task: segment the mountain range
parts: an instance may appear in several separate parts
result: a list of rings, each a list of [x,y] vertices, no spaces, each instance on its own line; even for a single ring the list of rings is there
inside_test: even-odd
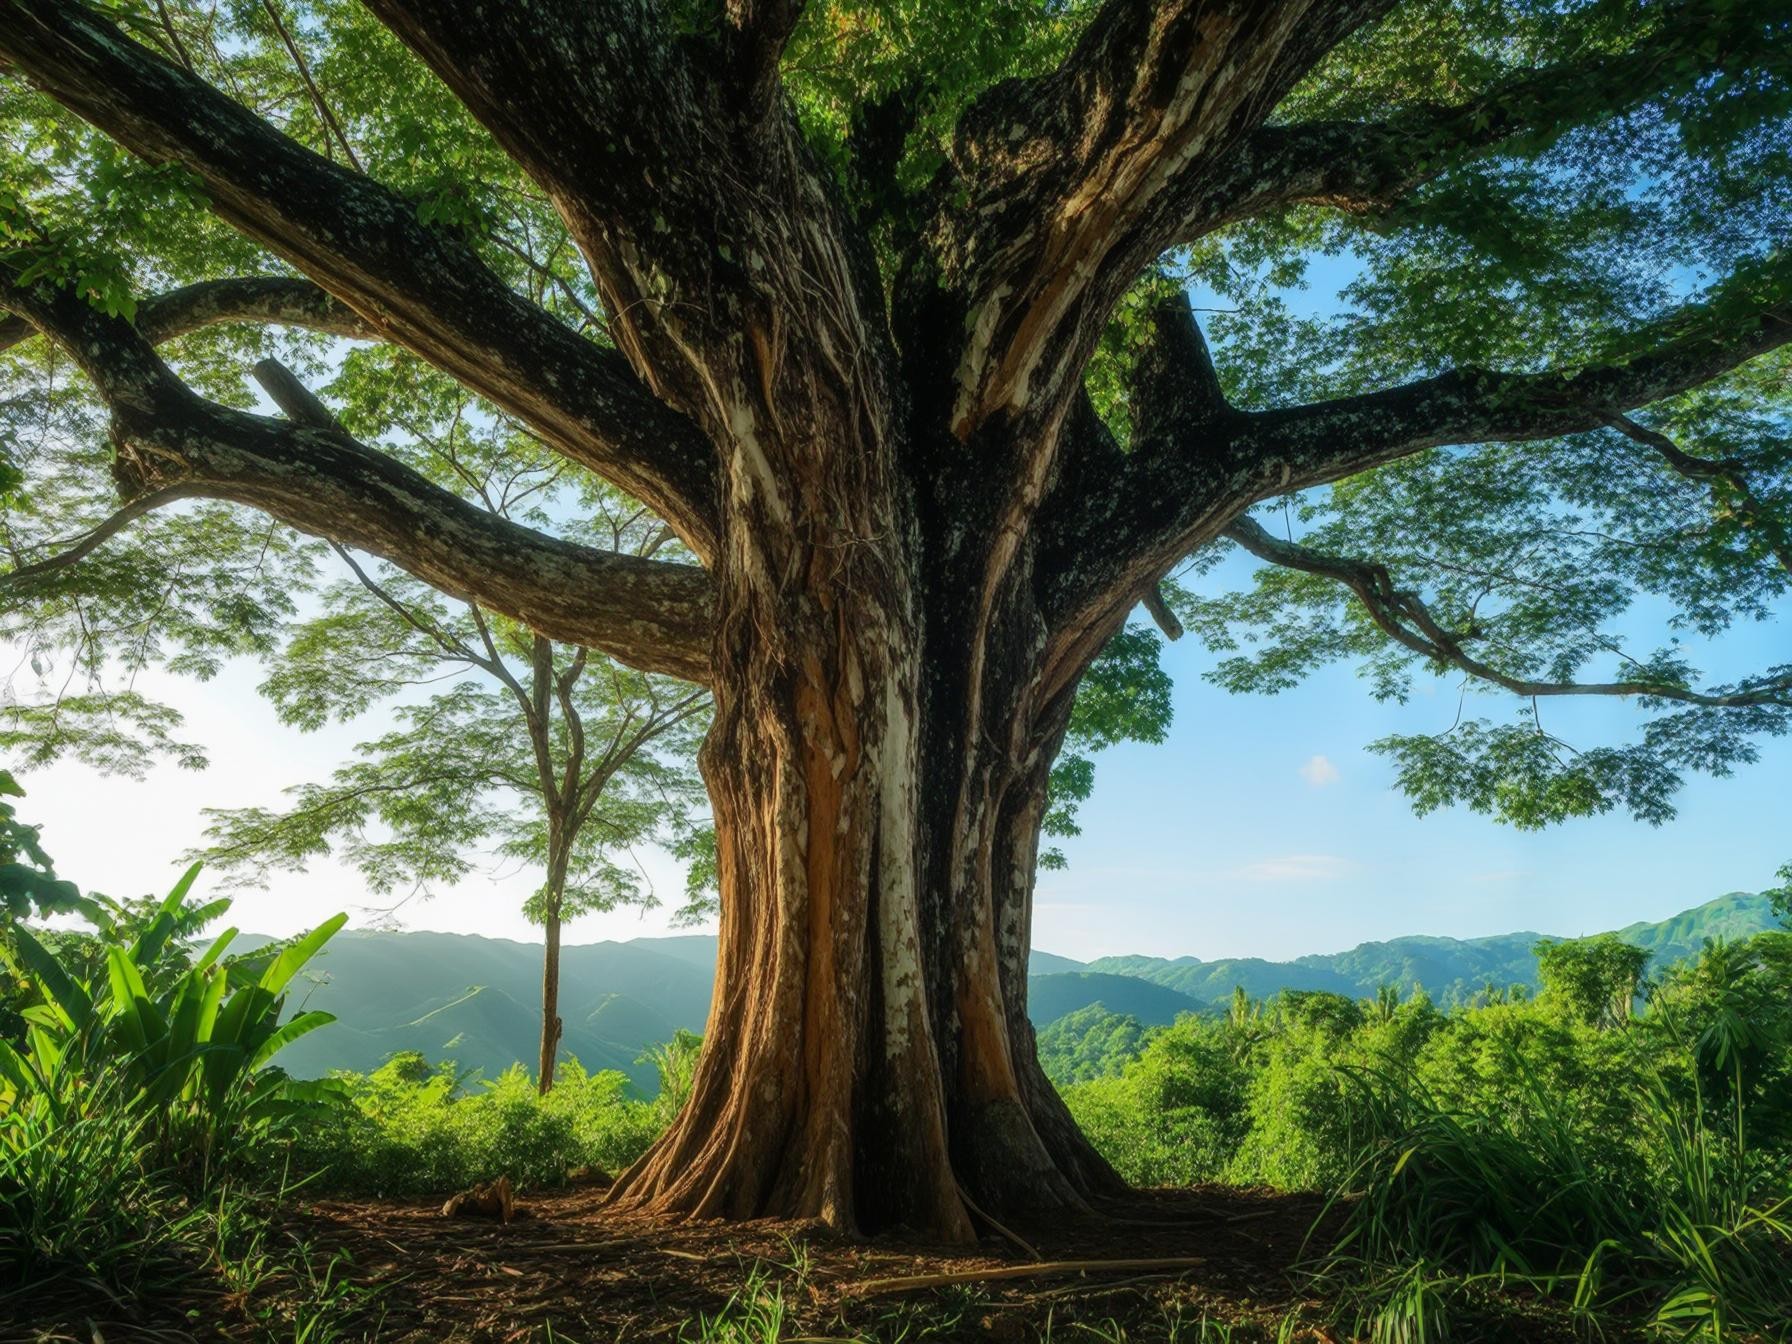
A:
[[[339,1018],[334,1025],[300,1039],[282,1053],[281,1062],[296,1075],[313,1076],[335,1069],[372,1070],[395,1052],[411,1050],[492,1076],[517,1060],[532,1062],[538,1052],[541,948],[535,944],[440,932],[345,931],[312,964],[311,983],[294,996]],[[1534,946],[1543,935],[1523,932],[1473,939],[1409,936],[1285,962],[1238,958],[1204,961],[1193,957],[1117,956],[1082,962],[1035,949],[1028,988],[1030,1017],[1041,1026],[1096,1002],[1148,1025],[1167,1024],[1182,1012],[1210,1010],[1230,999],[1236,985],[1258,998],[1286,989],[1327,990],[1355,997],[1371,996],[1385,983],[1408,993],[1421,985],[1440,1004],[1456,1003],[1489,984],[1537,986]],[[620,1068],[643,1090],[653,1087],[653,1070],[636,1062],[644,1050],[681,1030],[702,1031],[711,992],[717,940],[709,934],[568,946],[562,950],[562,1050],[589,1069]],[[1660,922],[1633,924],[1615,932],[1650,953],[1657,968],[1696,954],[1706,937],[1740,938],[1776,926],[1769,899],[1760,895],[1734,892]]]

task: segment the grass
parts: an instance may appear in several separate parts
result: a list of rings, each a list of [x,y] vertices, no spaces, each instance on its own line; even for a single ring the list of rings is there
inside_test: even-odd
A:
[[[1700,1096],[1684,1107],[1659,1083],[1650,1086],[1644,1116],[1653,1131],[1637,1146],[1590,1147],[1555,1100],[1535,1087],[1526,1106],[1498,1116],[1453,1112],[1401,1073],[1355,1074],[1368,1139],[1346,1188],[1345,1231],[1317,1266],[1315,1283],[1339,1301],[1338,1315],[1356,1335],[1385,1344],[1421,1344],[1450,1338],[1459,1320],[1496,1315],[1526,1298],[1561,1304],[1583,1335],[1630,1327],[1658,1337],[1711,1341],[1792,1339],[1792,1207],[1781,1175],[1748,1151],[1740,1116],[1730,1132],[1712,1123]]]

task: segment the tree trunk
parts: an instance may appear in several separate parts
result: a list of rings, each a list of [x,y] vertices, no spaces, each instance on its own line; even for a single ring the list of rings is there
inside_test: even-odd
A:
[[[1085,1207],[1085,1196],[1120,1182],[1082,1137],[1038,1065],[1026,1012],[1026,965],[1032,885],[1048,770],[1068,715],[1068,695],[1043,717],[1027,698],[1037,682],[1036,645],[997,636],[1003,656],[990,661],[986,636],[924,607],[912,527],[896,499],[885,521],[781,555],[717,567],[724,597],[714,721],[701,758],[717,826],[722,915],[714,996],[691,1100],[660,1142],[619,1180],[614,1197],[621,1205],[697,1217],[813,1217],[838,1228],[872,1230],[901,1224],[956,1243],[974,1238],[979,1220]],[[766,574],[824,574],[830,581],[797,595],[762,588]],[[977,697],[961,694],[966,678],[984,687]]]
[[[1015,428],[1007,442],[944,442],[962,310],[915,313],[904,349],[929,352],[908,368],[889,338],[883,284],[818,172],[784,124],[766,133],[755,199],[785,206],[738,225],[749,289],[714,306],[649,301],[664,285],[595,233],[585,240],[618,315],[617,338],[722,444],[720,542],[710,566],[716,594],[713,723],[701,757],[716,824],[722,915],[714,996],[691,1099],[666,1134],[615,1186],[620,1205],[688,1216],[815,1218],[845,1230],[905,1225],[951,1242],[972,1240],[979,1218],[1082,1207],[1089,1192],[1118,1182],[1080,1136],[1038,1068],[1025,1012],[1025,942],[1046,776],[1068,712],[1068,695],[1044,691],[1046,646],[1031,584],[1030,514],[1046,487],[1048,425]],[[932,463],[1032,463],[1024,497],[960,466],[931,470]],[[710,261],[693,256],[695,292],[710,292]]]
[[[556,823],[550,826],[550,859],[544,892],[543,919],[545,940],[542,985],[542,1022],[538,1071],[538,1092],[545,1097],[552,1089],[556,1071],[558,1047],[563,1033],[563,1023],[558,1010],[559,993],[562,910],[569,856],[560,837],[561,827]]]
[[[538,1083],[539,1093],[545,1096],[551,1091],[555,1077],[557,1052],[564,1025],[558,1011],[561,923],[557,909],[551,909],[545,918],[545,945],[542,988],[542,1023]]]

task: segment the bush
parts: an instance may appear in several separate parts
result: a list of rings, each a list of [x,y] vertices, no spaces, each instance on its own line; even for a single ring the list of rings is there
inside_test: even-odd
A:
[[[146,908],[123,906],[100,897],[79,898],[94,932],[43,941],[18,922],[8,922],[0,951],[10,971],[15,1027],[11,1040],[0,1035],[0,1243],[23,1278],[60,1270],[109,1279],[179,1244],[202,1218],[193,1201],[212,1190],[245,1144],[270,1136],[297,1113],[329,1104],[330,1089],[290,1080],[271,1062],[282,1046],[332,1019],[310,1012],[282,1022],[285,986],[342,922],[339,916],[305,938],[240,959],[224,956],[235,930],[228,931],[195,959],[186,940],[229,905],[190,906],[186,898],[199,869],[193,867],[164,901]]]
[[[1115,1076],[1066,1086],[1065,1100],[1091,1140],[1129,1181],[1146,1185],[1220,1180],[1331,1192],[1344,1232],[1318,1269],[1358,1335],[1383,1340],[1445,1338],[1453,1314],[1498,1312],[1513,1288],[1560,1303],[1596,1335],[1616,1316],[1660,1334],[1714,1341],[1792,1338],[1792,936],[1766,933],[1740,945],[1716,944],[1654,985],[1641,1013],[1626,1012],[1637,959],[1558,953],[1554,970],[1617,967],[1574,998],[1558,986],[1535,1001],[1492,1000],[1440,1014],[1421,995],[1402,1005],[1390,993],[1360,1004],[1329,994],[1285,994],[1262,1005],[1238,996],[1225,1017],[1187,1017],[1159,1032]],[[1074,1059],[1078,1043],[1064,1038],[1058,1048]]]
[[[432,1067],[418,1054],[400,1054],[369,1075],[339,1074],[334,1078],[352,1103],[291,1136],[287,1147],[295,1170],[314,1174],[318,1185],[345,1192],[388,1196],[436,1196],[506,1174],[518,1188],[563,1185],[571,1171],[584,1166],[613,1174],[636,1160],[670,1119],[662,1103],[630,1099],[625,1074],[611,1070],[588,1075],[574,1060],[561,1065],[549,1095],[540,1095],[531,1076],[518,1064],[490,1082],[469,1079],[448,1064]]]

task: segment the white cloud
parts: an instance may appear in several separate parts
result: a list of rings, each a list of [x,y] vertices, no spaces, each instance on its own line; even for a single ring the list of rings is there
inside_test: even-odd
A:
[[[1351,861],[1340,856],[1319,854],[1295,854],[1274,857],[1245,864],[1233,870],[1232,876],[1243,880],[1259,882],[1309,882],[1334,880],[1343,876],[1355,866]]]
[[[1340,778],[1340,773],[1336,766],[1324,755],[1314,755],[1300,767],[1299,773],[1312,787],[1322,787],[1337,782]]]

